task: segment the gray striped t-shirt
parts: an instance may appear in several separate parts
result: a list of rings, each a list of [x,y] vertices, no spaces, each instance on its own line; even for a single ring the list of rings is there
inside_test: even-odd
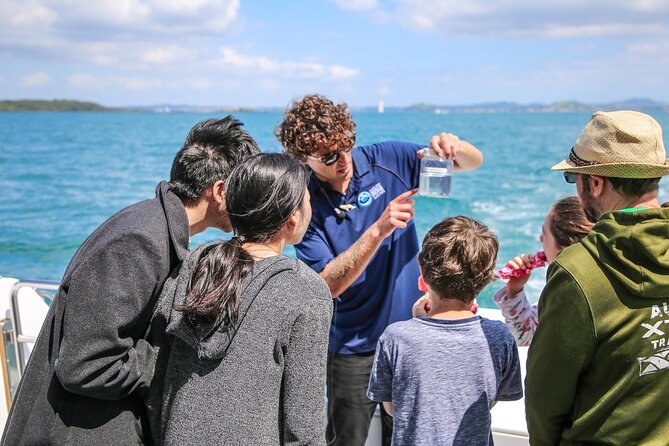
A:
[[[367,395],[373,401],[391,401],[394,406],[392,445],[492,445],[490,410],[495,401],[518,400],[523,395],[519,358],[515,340],[504,323],[476,316],[471,318],[456,320],[445,320],[421,317],[392,324],[385,330],[378,343]]]

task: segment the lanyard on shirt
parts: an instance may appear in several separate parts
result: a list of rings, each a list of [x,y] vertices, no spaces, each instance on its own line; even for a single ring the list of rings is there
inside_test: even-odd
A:
[[[355,206],[349,205],[341,205],[338,207],[334,205],[330,198],[321,181],[317,179],[319,185],[319,189],[322,193],[333,210],[337,218],[342,219],[347,219],[347,212],[355,208]],[[411,187],[406,183],[402,177],[391,169],[376,163],[370,163],[370,166],[377,167],[391,174],[397,178],[407,190],[411,190]]]

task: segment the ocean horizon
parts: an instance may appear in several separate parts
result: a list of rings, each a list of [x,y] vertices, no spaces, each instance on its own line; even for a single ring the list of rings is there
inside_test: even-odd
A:
[[[454,113],[496,113],[519,112],[539,113],[552,112],[582,112],[591,113],[598,110],[609,110],[626,109],[652,113],[657,112],[669,112],[669,103],[646,98],[636,98],[601,102],[583,102],[576,100],[559,100],[548,103],[536,102],[495,101],[487,102],[452,104],[426,103],[415,103],[407,105],[385,104],[380,98],[376,105],[348,104],[349,109],[355,113],[376,112],[397,113],[430,112],[439,114]],[[137,105],[118,105],[112,106],[89,101],[66,99],[0,99],[0,112],[10,111],[81,112],[91,111],[100,112],[139,112],[168,113],[281,113],[286,105],[245,106],[239,105],[201,105],[166,103]]]
[[[208,113],[74,112],[2,112],[0,116],[0,178],[2,219],[0,223],[0,276],[59,281],[75,250],[95,228],[115,212],[135,202],[153,197],[156,183],[169,178],[170,165],[190,128],[201,120],[225,115]],[[556,199],[576,193],[574,185],[567,184],[560,173],[551,171],[549,167],[565,158],[591,114],[586,112],[436,113],[429,112],[383,113],[354,111],[358,144],[367,144],[384,140],[404,140],[426,145],[431,135],[444,131],[454,133],[477,146],[484,154],[484,166],[473,172],[454,175],[452,197],[445,199],[421,197],[416,198],[416,226],[421,239],[430,227],[447,216],[468,215],[488,225],[500,240],[499,268],[516,254],[540,250],[539,235],[545,214]],[[280,112],[232,113],[242,121],[264,151],[281,151],[281,146],[272,133],[283,117]],[[529,300],[537,300],[546,276],[544,269],[534,274],[527,287]],[[212,229],[193,237],[192,246],[230,236],[220,231]],[[478,302],[485,307],[493,307],[492,293],[504,283],[498,281],[485,289]],[[666,142],[669,126],[669,112],[649,112],[662,125]],[[660,184],[660,200],[669,201],[669,187],[664,179]],[[291,246],[285,253],[295,255]]]

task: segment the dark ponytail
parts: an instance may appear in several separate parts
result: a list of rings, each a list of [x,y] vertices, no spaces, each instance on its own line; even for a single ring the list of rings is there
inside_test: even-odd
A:
[[[236,235],[229,241],[209,245],[203,249],[192,274],[185,302],[179,309],[185,313],[190,323],[194,326],[215,321],[225,325],[235,325],[238,320],[238,312],[243,290],[242,285],[245,278],[253,269],[254,259],[242,246],[242,240],[262,243],[270,240],[284,225],[292,213],[302,206],[306,188],[309,180],[309,171],[299,162],[289,155],[277,153],[264,153],[250,157],[235,168],[226,182],[226,205],[231,224]]]
[[[239,239],[235,238],[227,242],[212,244],[204,248],[192,274],[184,305],[179,309],[187,314],[188,320],[193,326],[201,322],[210,322],[218,319],[224,323],[234,325],[237,321],[237,316],[241,293],[240,284],[253,267],[254,261],[247,251],[243,249]]]

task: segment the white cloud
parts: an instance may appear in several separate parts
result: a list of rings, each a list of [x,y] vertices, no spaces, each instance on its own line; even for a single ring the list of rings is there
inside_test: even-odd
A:
[[[259,84],[259,88],[264,91],[279,91],[282,85],[282,84],[275,79],[268,79],[261,81]]]
[[[191,60],[195,57],[195,51],[189,48],[181,47],[174,45],[165,46],[159,45],[153,45],[137,52],[136,57],[138,61],[147,63],[148,64],[161,64],[177,62],[183,63],[184,61]]]
[[[147,78],[134,76],[124,76],[117,79],[117,83],[123,88],[127,90],[145,90],[149,89],[156,88],[162,85],[162,82],[158,81],[154,79]]]
[[[139,76],[96,76],[86,73],[78,73],[67,77],[67,85],[75,89],[82,90],[92,90],[119,89],[131,91],[170,90],[178,91],[183,90],[185,86],[191,89],[201,91],[206,91],[216,86],[216,82],[212,79],[204,77],[190,77],[182,79],[175,79]]]
[[[192,47],[158,42],[135,42],[115,41],[103,42],[85,41],[72,42],[62,39],[54,39],[45,47],[34,46],[25,52],[15,51],[15,55],[23,58],[27,57],[26,52],[32,51],[32,57],[42,62],[49,60],[55,60],[83,65],[92,64],[123,70],[140,71],[146,71],[158,68],[165,69],[173,69],[182,71],[203,62],[203,58],[208,56],[196,46]],[[0,54],[3,49],[0,45]]]
[[[220,57],[216,63],[220,68],[226,71],[251,73],[264,73],[275,74],[279,76],[284,76],[302,78],[317,78],[329,80],[343,80],[353,78],[359,74],[359,70],[339,65],[324,65],[319,63],[311,62],[278,61],[264,56],[256,57],[247,56],[240,54],[234,49],[227,47],[220,48]]]
[[[387,23],[393,20],[392,19],[391,15],[382,8],[378,0],[330,0],[334,3],[342,10],[358,12],[364,14],[376,23]]]
[[[107,86],[100,79],[90,75],[86,74],[76,74],[69,77],[67,81],[68,85],[75,88],[82,89],[89,89],[102,88]]]
[[[448,35],[482,37],[535,37],[558,38],[601,36],[640,36],[658,34],[669,34],[669,2],[662,0],[639,0],[635,1],[621,0],[554,0],[550,2],[531,0],[439,0],[398,0],[385,9],[375,2],[359,0],[364,7],[348,7],[346,0],[334,0],[340,8],[389,17],[402,26],[419,31],[430,31]]]
[[[332,79],[347,79],[355,77],[359,74],[359,70],[352,68],[345,67],[340,65],[332,65],[326,68],[327,73],[328,71],[328,76]]]
[[[103,36],[115,35],[129,37],[156,34],[167,34],[171,36],[184,33],[208,34],[225,32],[236,21],[239,8],[239,0],[116,0],[112,1],[100,0],[1,0],[0,5],[0,24],[6,32],[20,28],[46,36],[50,34],[63,36],[84,35],[89,39],[96,40]]]
[[[38,28],[48,26],[57,20],[58,14],[46,5],[40,0],[28,0],[22,1],[4,0],[0,4],[0,20],[13,27],[21,27]]]
[[[192,61],[208,39],[223,35],[236,24],[240,0],[67,0],[0,0],[0,53],[43,61],[48,59],[69,62],[101,64],[133,69],[145,69],[151,65]]]
[[[669,42],[651,45],[633,44],[610,53],[605,52],[588,58],[574,58],[566,60],[546,59],[539,64],[525,66],[521,75],[516,69],[494,65],[468,66],[444,75],[426,75],[424,83],[430,85],[435,97],[425,97],[421,99],[427,102],[449,104],[485,102],[503,100],[513,100],[521,102],[550,102],[558,100],[576,100],[584,102],[608,102],[612,100],[640,97],[662,100],[666,90],[666,78],[665,73],[669,72]]]
[[[95,76],[85,73],[79,73],[71,76],[66,80],[70,87],[83,90],[99,90],[113,88],[119,88],[125,90],[146,90],[169,87],[169,83],[158,79],[139,76]]]
[[[367,11],[375,9],[379,6],[377,0],[333,0],[336,5],[342,9],[356,11]]]
[[[660,56],[665,60],[669,60],[669,41],[662,42],[652,42],[636,43],[629,45],[627,49],[630,54],[634,54],[642,56],[649,56],[653,57]]]
[[[35,88],[42,87],[49,84],[52,81],[49,75],[43,72],[37,72],[30,75],[21,78],[21,85],[28,87]]]
[[[207,90],[215,86],[215,81],[211,79],[207,78],[189,78],[184,80],[184,84],[196,90]]]
[[[32,59],[48,65],[49,61],[79,67],[65,81],[70,88],[110,90],[116,89],[131,90],[173,89],[188,87],[200,91],[219,85],[210,79],[212,68],[227,73],[226,82],[242,77],[260,81],[275,78],[285,79],[291,77],[339,82],[356,77],[359,73],[357,69],[334,63],[327,64],[320,60],[282,60],[267,56],[250,56],[228,46],[218,51],[218,40],[238,24],[239,0],[0,0],[0,55],[23,59]],[[28,86],[44,85],[50,80],[42,75],[23,80],[22,84]],[[96,65],[108,71],[108,77],[93,76]],[[271,82],[264,85],[274,88]],[[376,3],[367,1],[372,6]]]

